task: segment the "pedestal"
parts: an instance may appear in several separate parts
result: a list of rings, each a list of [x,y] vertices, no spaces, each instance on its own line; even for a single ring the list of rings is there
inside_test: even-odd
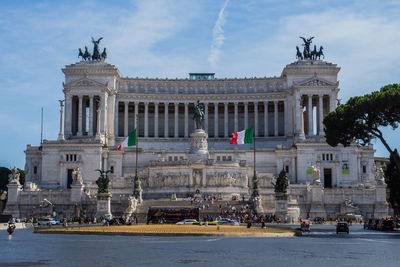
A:
[[[197,129],[192,133],[190,135],[190,145],[189,160],[192,162],[197,162],[205,160],[207,160],[209,156],[207,138],[208,138],[208,134],[202,129]]]
[[[72,203],[80,203],[83,191],[83,184],[71,184],[71,189],[70,194],[71,192],[70,198]]]
[[[374,218],[386,218],[388,215],[388,205],[386,201],[386,185],[376,185],[376,194],[374,210]]]
[[[275,196],[275,214],[280,220],[281,221],[285,221],[285,219],[288,219],[288,195],[285,193],[276,193]]]
[[[110,193],[98,193],[97,196],[97,208],[96,217],[98,218],[102,217],[103,218],[107,217],[112,218],[111,209],[111,200],[112,194]]]
[[[262,200],[260,196],[256,196],[258,197],[254,197],[253,204],[254,204],[254,208],[258,215],[260,215],[264,213],[264,212],[262,204]]]
[[[326,218],[326,212],[323,201],[323,196],[324,194],[322,184],[312,184],[311,186],[310,184],[311,196],[311,206],[309,214],[310,219],[311,218],[315,218],[317,217]]]
[[[6,207],[3,213],[6,214],[11,215],[15,218],[19,218],[20,215],[18,202],[19,194],[20,191],[22,187],[19,183],[11,183],[7,185],[8,189],[8,198],[7,202]]]

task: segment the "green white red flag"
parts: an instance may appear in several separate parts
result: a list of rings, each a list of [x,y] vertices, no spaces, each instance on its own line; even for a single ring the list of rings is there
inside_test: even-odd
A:
[[[234,145],[245,144],[252,144],[254,140],[253,139],[253,131],[254,127],[252,126],[245,130],[238,132],[232,133],[232,137],[228,140],[231,142],[229,143]]]
[[[136,146],[136,128],[129,136],[125,138],[123,142],[118,146],[116,150],[118,151],[119,150],[122,148],[133,146]]]

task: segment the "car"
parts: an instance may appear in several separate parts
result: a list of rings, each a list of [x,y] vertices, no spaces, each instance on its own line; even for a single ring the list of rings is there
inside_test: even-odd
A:
[[[42,218],[37,220],[38,225],[46,225],[48,226],[55,225],[58,223],[52,218]]]
[[[195,223],[198,223],[198,221],[194,219],[185,219],[183,220],[178,222],[175,224],[182,225],[191,225]]]
[[[381,227],[380,227],[382,231],[393,231],[395,226],[393,219],[389,218],[391,219],[388,219],[382,220],[381,225]]]
[[[240,225],[239,222],[238,222],[234,220],[222,218],[222,219],[214,221],[215,222],[219,224],[220,225],[233,225],[237,226]]]
[[[347,232],[345,233],[349,234],[349,227],[347,222],[338,222],[336,226],[336,233],[338,234],[340,232]]]

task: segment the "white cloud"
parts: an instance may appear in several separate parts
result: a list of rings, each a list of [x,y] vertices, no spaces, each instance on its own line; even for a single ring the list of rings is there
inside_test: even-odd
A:
[[[229,0],[225,0],[225,1],[219,12],[218,18],[213,29],[213,37],[209,57],[208,55],[208,60],[211,66],[215,67],[219,59],[220,54],[221,52],[221,48],[223,44],[225,39],[224,34],[224,32],[222,28],[226,21],[225,15],[224,13],[227,6],[229,2]]]

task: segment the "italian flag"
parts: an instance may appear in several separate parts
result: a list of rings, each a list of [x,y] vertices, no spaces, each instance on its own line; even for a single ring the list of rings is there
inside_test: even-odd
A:
[[[228,140],[231,142],[229,143],[234,145],[245,144],[252,144],[253,142],[253,126],[245,130],[238,132],[232,133],[232,137]]]
[[[118,151],[119,150],[122,148],[133,146],[137,145],[136,144],[136,129],[131,133],[130,133],[128,137],[126,137],[122,143],[118,146],[116,150]]]

